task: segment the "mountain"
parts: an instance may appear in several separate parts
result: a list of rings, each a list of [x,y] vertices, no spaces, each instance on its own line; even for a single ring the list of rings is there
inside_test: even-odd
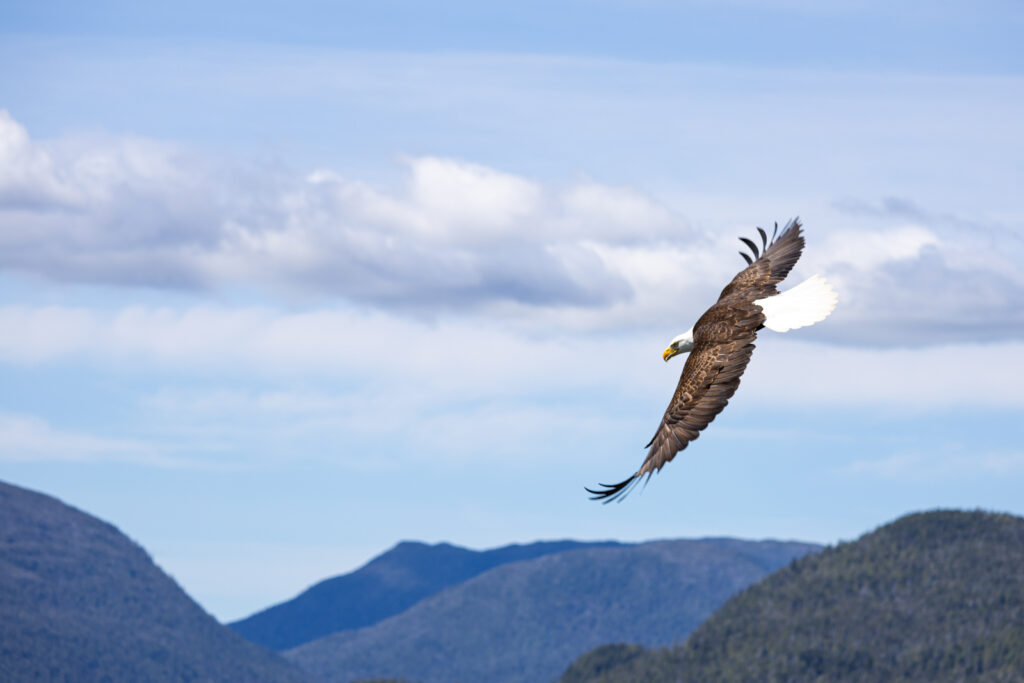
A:
[[[47,496],[0,482],[0,681],[178,681],[301,682],[308,678],[274,653],[246,641],[208,615],[153,563],[146,553],[114,527]]]
[[[867,681],[890,680],[929,681],[1022,681],[1024,672],[1024,518],[980,512],[936,511],[909,515],[851,542],[801,559],[734,597],[697,629],[683,645],[660,651],[625,645],[606,646],[585,654],[561,678],[563,683],[638,681]]]
[[[504,564],[421,601],[404,612],[369,627],[336,633],[285,652],[286,656],[323,681],[392,677],[426,682],[455,680],[500,682],[539,681],[555,679],[577,655],[601,643],[624,638],[649,645],[664,645],[680,641],[729,596],[795,558],[819,548],[810,544],[709,539],[653,542],[629,546],[580,548],[547,555],[535,559]]]
[[[506,546],[486,551],[476,551],[444,543],[431,545],[415,542],[403,542],[351,573],[322,581],[290,600],[228,625],[249,640],[277,650],[284,650],[339,631],[365,627],[402,612],[421,600],[447,587],[460,583],[502,564],[531,559],[576,548],[619,546],[613,542],[585,543],[570,541],[558,541]]]

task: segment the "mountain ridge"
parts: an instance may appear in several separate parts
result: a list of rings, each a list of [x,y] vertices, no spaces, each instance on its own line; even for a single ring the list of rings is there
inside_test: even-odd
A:
[[[579,654],[613,634],[629,634],[649,643],[667,644],[681,639],[730,595],[795,557],[819,549],[817,545],[794,542],[715,539],[659,541],[640,544],[570,549],[528,560],[503,564],[423,600],[403,612],[368,627],[335,633],[286,651],[284,655],[321,680],[393,678],[425,681],[478,680],[513,682],[553,679]],[[667,600],[649,587],[660,584],[675,600]]]
[[[333,633],[372,625],[404,611],[420,601],[451,585],[456,585],[496,566],[582,547],[607,547],[624,545],[615,541],[584,541],[560,540],[508,545],[478,551],[447,543],[428,544],[417,541],[402,541],[352,572],[323,579],[290,600],[269,607],[227,625],[244,637],[275,650],[285,650]]]

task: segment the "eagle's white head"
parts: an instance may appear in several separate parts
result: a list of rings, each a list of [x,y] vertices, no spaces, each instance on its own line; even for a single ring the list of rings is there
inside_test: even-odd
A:
[[[674,338],[670,343],[663,353],[663,360],[667,361],[674,356],[683,353],[688,352],[694,347],[693,328],[690,329]]]

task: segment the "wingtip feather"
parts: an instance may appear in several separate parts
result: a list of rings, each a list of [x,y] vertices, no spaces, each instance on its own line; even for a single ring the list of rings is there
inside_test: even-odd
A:
[[[634,475],[616,484],[609,485],[602,483],[598,485],[601,489],[592,489],[588,487],[584,487],[587,492],[591,494],[590,500],[598,500],[605,504],[613,501],[620,502],[626,497],[638,480],[639,473],[635,473]]]

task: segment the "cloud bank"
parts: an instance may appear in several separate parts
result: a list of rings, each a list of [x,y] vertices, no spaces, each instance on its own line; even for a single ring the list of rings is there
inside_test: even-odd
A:
[[[408,158],[402,186],[382,189],[324,168],[301,174],[278,168],[229,166],[175,145],[134,138],[72,138],[37,143],[7,111],[0,114],[0,268],[56,281],[186,291],[253,289],[279,296],[325,299],[428,318],[451,313],[488,316],[518,323],[529,331],[568,332],[646,328],[665,332],[667,315],[681,331],[702,312],[742,264],[734,255],[736,234],[752,233],[752,226],[736,226],[728,235],[696,229],[685,215],[637,189],[581,181],[558,187],[474,163],[435,157]],[[1024,337],[1024,242],[1016,229],[978,218],[970,221],[925,211],[904,200],[885,200],[880,206],[846,199],[808,228],[809,248],[795,275],[826,274],[840,292],[840,306],[830,323],[808,332],[819,341],[888,346],[1015,340]]]

